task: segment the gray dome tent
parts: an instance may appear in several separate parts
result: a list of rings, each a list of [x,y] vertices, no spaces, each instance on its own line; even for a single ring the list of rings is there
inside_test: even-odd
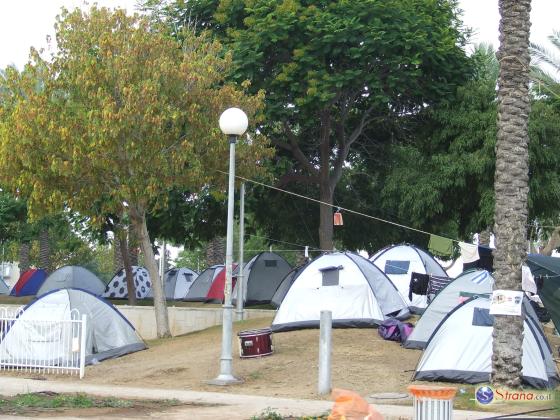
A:
[[[171,268],[164,273],[164,280],[163,284],[165,296],[167,300],[180,300],[185,297],[198,275],[199,274],[189,268],[183,267],[178,268]],[[146,296],[149,298],[154,298],[151,287]]]
[[[473,296],[488,296],[492,293],[494,281],[493,277],[487,271],[474,269],[463,273],[441,290],[428,306],[416,324],[413,331],[402,345],[406,348],[410,348],[421,349],[425,348],[430,337],[436,328],[449,312],[453,310],[460,303]]]
[[[128,297],[128,293],[125,269],[123,268],[119,270],[108,284],[103,295],[104,298],[126,299]],[[132,266],[133,277],[134,281],[136,298],[141,299],[145,298],[151,289],[151,280],[148,272],[146,268],[137,266]]]
[[[422,313],[427,306],[427,297],[423,295],[412,294],[412,300],[409,299],[409,288],[412,272],[416,273],[447,277],[445,270],[439,264],[429,253],[413,245],[407,244],[402,244],[398,245],[393,245],[383,248],[371,257],[370,260],[372,262],[385,273],[397,288],[404,300],[408,303],[410,311],[414,313]]]
[[[209,290],[212,285],[214,280],[216,277],[224,267],[224,265],[213,265],[200,273],[191,286],[185,297],[182,299],[185,301],[198,301],[202,302],[206,301],[207,296]]]
[[[43,295],[51,291],[66,288],[76,288],[85,290],[97,296],[101,296],[104,292],[105,288],[105,284],[95,274],[83,267],[77,266],[65,266],[58,269],[49,275],[43,283],[37,292],[37,296]]]
[[[395,287],[383,272],[365,258],[349,252],[342,253],[337,252],[322,255],[314,260],[298,273],[275,316],[271,328],[275,332],[306,328],[315,328],[319,326],[320,312],[327,309],[332,311],[332,327],[374,327],[389,317],[405,318],[410,315],[407,306]]]
[[[244,303],[249,305],[270,303],[276,290],[284,278],[290,272],[291,267],[287,261],[281,256],[272,252],[263,252],[253,257],[245,266],[243,274],[243,286]],[[237,293],[237,282],[232,294],[235,303]],[[239,266],[232,275],[237,276],[239,270]]]
[[[273,296],[271,300],[271,303],[274,307],[279,308],[289,289],[293,283],[298,274],[305,266],[305,263],[304,265],[294,268],[286,275],[278,287]]]
[[[472,298],[459,305],[444,318],[434,332],[419,362],[414,376],[414,380],[447,381],[476,384],[489,382],[491,373],[493,318],[489,313],[490,299],[482,298]],[[522,378],[524,382],[534,387],[541,388],[553,387],[557,384],[559,379],[549,346],[537,323],[531,316],[526,316],[524,322],[523,355],[522,360]]]
[[[46,352],[45,344],[49,343],[51,349],[54,341],[61,340],[61,334],[51,334],[45,337],[37,336],[46,330],[40,329],[30,329],[27,324],[19,320],[60,320],[71,319],[73,309],[77,310],[79,314],[87,316],[86,341],[86,364],[117,357],[130,353],[145,349],[146,345],[126,318],[112,305],[106,301],[88,292],[77,289],[68,288],[50,292],[40,297],[25,307],[17,319],[6,328],[0,341],[0,357],[6,357],[8,361],[14,355],[21,354],[22,343],[33,343],[27,350],[28,360],[45,361],[47,357],[50,362],[57,360],[61,363],[65,363],[65,359],[68,355],[68,349],[60,347],[57,354]]]

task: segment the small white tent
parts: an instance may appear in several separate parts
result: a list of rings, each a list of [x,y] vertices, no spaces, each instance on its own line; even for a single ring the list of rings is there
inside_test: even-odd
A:
[[[321,310],[332,310],[332,326],[337,327],[371,327],[377,325],[390,316],[403,319],[409,316],[407,306],[390,280],[376,267],[366,259],[356,254],[347,253],[330,253],[318,257],[299,272],[278,310],[271,327],[275,332],[318,327]]]
[[[414,376],[414,380],[447,381],[466,383],[482,383],[489,382],[491,373],[493,318],[489,313],[490,301],[485,298],[472,298],[458,306],[443,319],[434,332],[419,362]],[[546,340],[530,316],[526,316],[524,323],[524,332],[522,366],[522,378],[525,383],[537,388],[554,387],[558,382],[558,374],[554,365],[550,349],[547,345]]]
[[[493,277],[485,270],[474,269],[463,273],[441,290],[428,306],[416,324],[413,331],[402,345],[406,348],[412,348],[421,349],[425,348],[430,337],[436,328],[449,312],[462,302],[473,296],[488,296],[492,293],[494,281]]]
[[[103,297],[112,299],[127,298],[128,294],[125,269],[123,268],[116,273],[112,280],[108,283],[104,293],[103,292]],[[145,298],[151,289],[151,280],[148,272],[144,267],[132,266],[133,275],[136,297],[136,298],[141,299]]]
[[[58,269],[49,275],[38,290],[37,296],[43,295],[51,291],[66,288],[77,288],[85,290],[97,296],[101,296],[104,292],[105,288],[105,284],[94,274],[90,271],[83,267],[77,266],[65,266]]]
[[[426,295],[422,295],[412,294],[412,299],[409,299],[409,288],[412,273],[426,274],[435,276],[448,277],[445,271],[439,264],[429,253],[413,245],[405,244],[392,245],[382,249],[372,256],[370,260],[387,275],[399,291],[404,300],[408,303],[410,311],[414,313],[422,313],[427,306],[427,299]]]
[[[72,331],[62,331],[62,326],[57,330],[51,330],[44,328],[33,328],[34,324],[26,323],[26,320],[54,321],[76,319],[71,316],[75,310],[78,315],[87,315],[86,340],[86,364],[117,357],[133,352],[145,349],[146,345],[138,335],[133,327],[114,306],[102,299],[88,292],[82,290],[69,288],[50,292],[42,296],[25,307],[20,315],[11,324],[7,325],[0,336],[0,359],[9,361],[21,354],[25,345],[25,353],[28,360],[34,360],[38,364],[45,362],[51,363],[56,362],[63,364],[72,353],[72,349],[65,348],[61,341],[63,336],[67,336]]]
[[[171,268],[164,273],[164,280],[163,284],[165,296],[167,300],[180,300],[185,297],[198,275],[199,274],[189,268],[183,267],[179,268]],[[149,298],[153,298],[152,288],[150,288],[146,296]]]

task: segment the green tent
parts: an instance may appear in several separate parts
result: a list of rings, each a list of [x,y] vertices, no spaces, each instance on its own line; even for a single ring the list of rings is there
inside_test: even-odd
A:
[[[527,258],[527,264],[535,278],[542,277],[543,281],[542,290],[538,293],[545,307],[548,311],[557,330],[560,331],[560,258],[555,257],[551,257],[535,254],[529,254]]]

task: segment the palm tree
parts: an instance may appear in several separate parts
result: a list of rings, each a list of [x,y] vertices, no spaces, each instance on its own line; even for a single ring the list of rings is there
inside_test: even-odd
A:
[[[498,84],[498,106],[495,184],[495,226],[496,248],[494,252],[494,273],[496,281],[496,289],[521,290],[521,268],[526,256],[529,178],[528,131],[528,117],[530,109],[529,82],[529,67],[530,63],[529,42],[531,0],[499,0],[500,18],[500,45],[497,55],[500,65]],[[493,337],[492,380],[493,385],[515,388],[521,385],[523,329],[523,317],[497,315],[495,319]]]
[[[543,45],[532,43],[530,45],[530,50],[532,58],[532,62],[531,75],[538,93],[543,95],[552,96],[556,98],[560,98],[560,31],[555,30],[548,38],[555,50],[552,50]]]

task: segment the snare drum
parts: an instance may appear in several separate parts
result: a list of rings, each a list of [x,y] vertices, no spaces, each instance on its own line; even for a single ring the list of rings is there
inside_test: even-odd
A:
[[[273,348],[271,334],[272,332],[270,328],[264,328],[266,329],[248,330],[239,332],[238,335],[240,342],[240,358],[251,358],[271,355],[273,352]]]

